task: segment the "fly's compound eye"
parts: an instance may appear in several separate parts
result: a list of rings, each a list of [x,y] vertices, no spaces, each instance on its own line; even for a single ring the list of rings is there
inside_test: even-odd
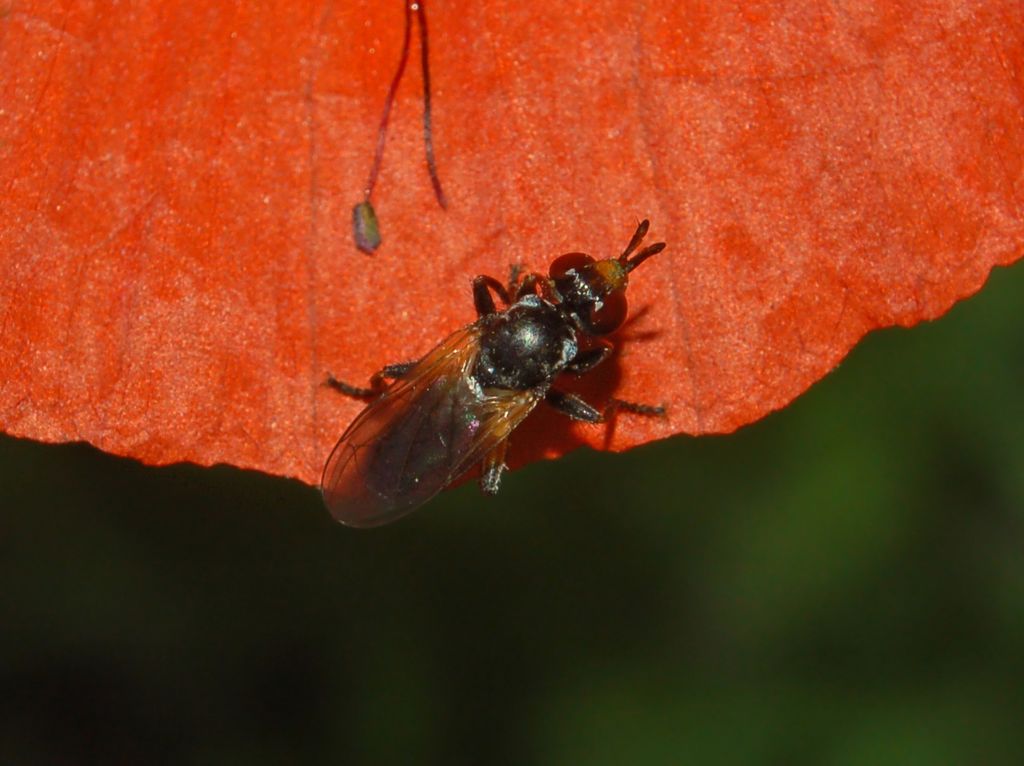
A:
[[[575,252],[562,255],[555,259],[551,264],[549,268],[549,275],[551,279],[558,280],[563,278],[572,270],[579,270],[586,266],[595,263],[594,258],[584,253]]]
[[[623,324],[628,312],[628,303],[624,291],[614,291],[603,297],[600,307],[594,304],[585,320],[588,332],[594,335],[603,335],[611,333]]]

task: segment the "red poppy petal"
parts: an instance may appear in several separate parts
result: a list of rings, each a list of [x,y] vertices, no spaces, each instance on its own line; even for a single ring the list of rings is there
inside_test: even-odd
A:
[[[480,272],[503,278],[512,262],[540,272],[561,252],[618,255],[641,217],[669,247],[630,275],[631,320],[620,332],[618,357],[583,382],[596,403],[612,396],[668,404],[667,419],[620,416],[612,434],[543,415],[515,439],[519,460],[557,453],[580,442],[620,449],[673,434],[730,431],[784,405],[829,371],[871,329],[935,318],[981,286],[992,267],[1022,255],[1024,11],[1016,0],[983,3],[852,2],[839,10],[813,2],[718,4],[599,2],[429,4],[435,150],[449,210],[437,207],[423,160],[417,42],[398,95],[374,202],[384,243],[372,258],[357,251],[352,238],[352,207],[362,199],[383,101],[402,43],[401,2],[213,4],[143,0],[132,5],[18,2],[0,13],[0,429],[51,442],[78,439],[149,462],[231,463],[316,482],[330,446],[361,405],[321,386],[328,371],[358,383],[384,364],[417,357],[473,315],[469,281]]]

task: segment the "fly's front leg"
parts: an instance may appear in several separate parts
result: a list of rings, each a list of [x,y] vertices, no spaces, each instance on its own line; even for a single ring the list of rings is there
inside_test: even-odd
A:
[[[534,273],[527,274],[522,280],[519,279],[520,267],[515,264],[511,267],[508,286],[501,284],[496,278],[486,275],[481,275],[476,277],[473,282],[474,304],[479,317],[497,313],[497,308],[491,292],[497,295],[506,307],[528,294],[536,292],[536,286],[543,277]]]
[[[516,286],[512,292],[516,301],[528,295],[537,293],[537,287],[538,283],[542,283],[543,277],[536,273],[528,273]]]
[[[492,289],[496,293],[506,306],[510,304],[509,291],[496,279],[486,275],[479,275],[473,281],[473,288],[474,304],[479,317],[496,313],[497,309],[491,293]]]
[[[510,273],[507,291],[514,302],[530,294],[536,294],[538,283],[541,283],[544,277],[538,273],[532,272],[522,275],[522,268],[520,264],[513,264],[510,268]]]
[[[405,376],[418,363],[414,361],[388,365],[383,368],[371,377],[369,387],[357,387],[339,380],[329,373],[325,384],[345,395],[356,398],[369,399],[379,396],[387,387],[386,381],[399,379]]]
[[[521,265],[517,263],[510,264],[509,277],[507,285],[507,291],[510,296],[515,296],[518,294],[519,286],[519,279],[522,269]]]
[[[483,462],[480,483],[481,491],[492,496],[498,492],[502,474],[506,469],[505,458],[509,442],[505,439],[488,453]]]

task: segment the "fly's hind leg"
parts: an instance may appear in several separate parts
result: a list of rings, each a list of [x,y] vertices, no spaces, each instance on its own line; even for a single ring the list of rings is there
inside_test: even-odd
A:
[[[399,379],[405,376],[418,362],[412,361],[385,366],[371,377],[369,387],[361,387],[352,385],[339,380],[329,373],[324,384],[343,394],[354,398],[369,399],[374,398],[382,393],[387,387],[386,381]]]
[[[664,416],[666,410],[664,406],[658,406],[636,403],[618,399],[611,399],[603,412],[597,409],[578,396],[560,391],[553,388],[546,393],[545,401],[561,413],[573,419],[595,424],[604,422],[613,416],[615,412],[622,410],[645,416]]]
[[[626,411],[635,414],[646,416],[663,417],[666,413],[666,409],[664,405],[651,405],[613,398],[610,401],[605,410],[605,418],[609,417],[619,410]]]
[[[563,392],[551,387],[545,395],[545,401],[560,413],[572,419],[595,424],[601,423],[604,418],[602,413],[577,395]]]
[[[613,398],[609,401],[604,410],[600,413],[578,397],[551,389],[546,396],[547,402],[570,417],[591,422],[601,422],[611,419],[618,410],[645,416],[665,416],[666,408],[662,405],[651,405]],[[578,375],[593,369],[608,358],[615,348],[607,341],[600,341],[595,346],[579,351],[566,367],[566,371]],[[594,414],[598,414],[598,420],[593,419]]]
[[[480,481],[480,487],[482,492],[489,495],[494,495],[498,492],[502,474],[506,469],[505,458],[508,446],[508,440],[502,442],[492,449],[483,460]]]

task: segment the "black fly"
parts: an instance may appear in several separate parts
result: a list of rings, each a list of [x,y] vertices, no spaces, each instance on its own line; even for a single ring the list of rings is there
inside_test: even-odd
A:
[[[531,273],[520,279],[515,276],[507,287],[491,276],[477,276],[472,285],[478,320],[454,333],[417,362],[387,366],[373,377],[370,388],[358,388],[329,377],[328,384],[347,395],[374,399],[345,431],[325,464],[321,486],[326,505],[336,520],[355,528],[383,525],[409,513],[481,461],[481,489],[490,495],[498,491],[510,433],[542,399],[569,418],[600,424],[606,415],[577,396],[552,386],[560,373],[582,374],[602,362],[614,348],[604,337],[622,325],[627,315],[626,291],[629,272],[666,247],[663,241],[638,249],[650,225],[644,219],[620,257],[597,260],[583,253],[568,253],[553,260],[547,276]],[[610,406],[644,415],[663,415],[663,408],[614,400]],[[505,308],[497,309],[492,292],[500,298]]]

